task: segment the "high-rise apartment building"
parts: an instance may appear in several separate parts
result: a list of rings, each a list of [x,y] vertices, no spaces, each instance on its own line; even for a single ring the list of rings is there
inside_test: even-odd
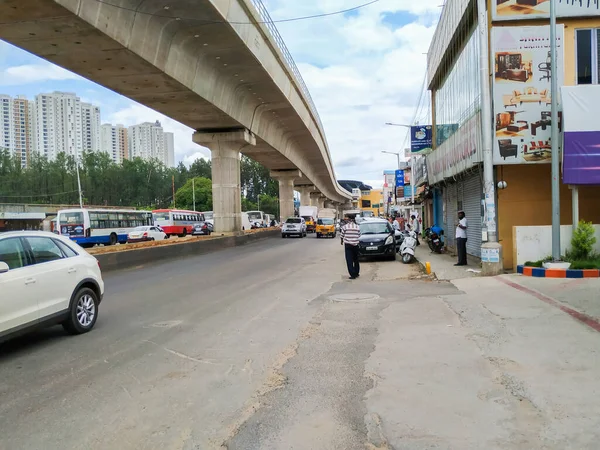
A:
[[[128,146],[129,146],[127,135],[128,135],[128,130],[121,124],[114,125],[108,124],[104,124],[100,126],[101,131],[100,134],[101,138],[100,149],[104,152],[108,153],[112,160],[116,163],[120,164],[125,159],[129,158]]]
[[[99,108],[87,103],[82,103],[79,97],[72,93],[54,92],[50,94],[40,94],[35,97],[33,120],[35,129],[35,151],[53,161],[60,152],[78,157],[85,151],[100,151],[100,112]]]
[[[166,164],[164,131],[159,121],[154,122],[156,123],[146,122],[129,127],[128,132],[130,158],[134,158],[139,157],[146,160],[157,159]]]
[[[164,162],[167,167],[175,167],[174,150],[174,133],[170,132],[164,132],[165,152],[165,156],[166,158]]]
[[[32,132],[31,113],[32,103],[22,96],[18,96],[15,98],[5,95],[0,95],[0,148],[8,150],[11,155],[17,156],[20,160],[23,167],[27,165],[28,160],[32,147]]]

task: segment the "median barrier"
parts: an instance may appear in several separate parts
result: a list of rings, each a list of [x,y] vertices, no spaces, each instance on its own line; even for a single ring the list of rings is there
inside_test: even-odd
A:
[[[128,269],[151,263],[161,262],[167,260],[210,253],[224,249],[244,245],[262,239],[280,236],[280,230],[268,230],[250,234],[246,234],[231,236],[215,237],[211,239],[206,239],[192,240],[188,242],[175,243],[171,245],[165,245],[104,253],[94,255],[97,259],[103,272],[118,270]]]

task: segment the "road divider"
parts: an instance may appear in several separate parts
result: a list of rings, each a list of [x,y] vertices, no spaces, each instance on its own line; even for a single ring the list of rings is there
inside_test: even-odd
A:
[[[95,252],[91,248],[91,252],[98,260],[103,272],[126,269],[183,257],[194,256],[210,253],[224,249],[243,245],[266,238],[279,237],[281,233],[279,229],[269,229],[255,232],[231,236],[218,236],[214,234],[209,238],[192,239],[175,241],[171,244],[159,245],[127,248],[117,250],[118,246],[112,247],[113,251]]]

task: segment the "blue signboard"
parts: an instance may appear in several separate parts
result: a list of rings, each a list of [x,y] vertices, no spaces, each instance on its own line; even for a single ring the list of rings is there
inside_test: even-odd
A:
[[[396,170],[395,173],[395,186],[398,187],[404,186],[404,170]]]
[[[432,127],[428,125],[424,125],[422,126],[418,125],[411,127],[411,152],[414,153],[424,151],[432,148]]]

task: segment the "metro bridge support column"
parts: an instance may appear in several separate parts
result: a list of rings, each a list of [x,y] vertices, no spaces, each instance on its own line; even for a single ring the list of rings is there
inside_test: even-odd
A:
[[[214,229],[218,232],[242,232],[241,209],[241,183],[240,152],[244,147],[257,145],[255,136],[246,129],[212,133],[197,132],[193,133],[193,141],[198,144],[207,147],[211,150],[212,168],[212,190],[214,221]]]
[[[300,205],[303,206],[311,206],[311,202],[310,195],[314,190],[314,186],[302,186],[298,188],[298,189],[300,193]]]
[[[285,171],[271,171],[270,174],[271,178],[278,180],[279,186],[280,219],[283,223],[288,217],[294,217],[294,181],[302,176],[301,172],[298,170],[287,170]]]
[[[321,196],[321,193],[319,192],[311,191],[310,194],[310,206],[319,206],[319,200]]]

